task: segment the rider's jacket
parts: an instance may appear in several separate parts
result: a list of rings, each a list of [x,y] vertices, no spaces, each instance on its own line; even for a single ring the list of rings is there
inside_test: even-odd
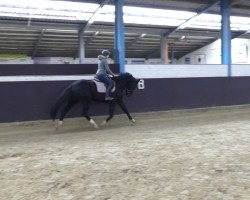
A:
[[[99,55],[98,58],[99,59],[98,62],[98,68],[96,74],[96,75],[107,74],[111,74],[111,75],[113,74],[109,67],[108,63],[107,62],[107,57],[103,56],[104,55]]]

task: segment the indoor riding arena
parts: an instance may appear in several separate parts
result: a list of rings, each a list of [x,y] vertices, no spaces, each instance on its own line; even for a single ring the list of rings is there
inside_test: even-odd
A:
[[[136,124],[132,124],[122,115],[117,115],[110,123],[98,129],[91,128],[85,119],[68,119],[63,127],[55,131],[55,124],[50,121],[40,121],[33,123],[26,123],[4,124],[0,126],[1,135],[0,147],[1,191],[0,195],[1,199],[100,199],[180,199],[248,199],[250,191],[250,155],[249,148],[250,138],[249,133],[250,125],[249,121],[250,107],[232,107],[226,108],[203,110],[142,113],[144,114],[133,114],[136,120]],[[104,117],[97,117],[96,121],[101,122]]]
[[[238,0],[232,1],[220,0],[216,1],[138,0],[112,0],[92,1],[86,0],[42,1],[0,1],[0,200],[248,200],[250,196],[250,44],[250,16],[249,11],[250,3]],[[133,119],[128,118],[121,106],[117,105],[112,119],[105,123],[110,111],[109,104],[92,102],[89,113],[99,128],[82,116],[83,110],[80,102],[67,113],[63,123],[57,118],[53,121],[50,116],[50,110],[64,89],[77,80],[93,80],[97,69],[100,64],[97,56],[102,54],[102,49],[109,49],[112,53],[110,57],[105,57],[109,67],[116,75],[129,73],[139,81],[131,97],[123,96],[123,101]]]
[[[79,116],[81,108],[77,107],[69,113],[69,118],[65,119],[65,124],[57,129],[57,121],[48,120],[49,108],[61,91],[69,81],[27,81],[27,76],[25,81],[1,82],[1,92],[5,105],[2,104],[1,121],[12,118],[15,122],[0,124],[0,149],[1,189],[0,195],[1,199],[113,199],[248,199],[250,191],[250,152],[249,148],[250,106],[246,103],[250,102],[250,77],[243,77],[181,78],[143,78],[143,89],[137,89],[131,97],[124,99],[136,122],[132,124],[118,107],[115,117],[109,123],[96,129],[85,119]],[[104,119],[108,112],[108,105],[92,105],[90,111],[99,126]],[[15,66],[8,66],[9,72],[12,67],[17,74],[18,70]],[[61,66],[60,74],[64,72],[67,66]],[[33,73],[37,72],[41,66],[37,66]],[[48,79],[56,77],[41,76]],[[58,66],[49,66],[56,69]],[[76,65],[75,71],[79,70]]]

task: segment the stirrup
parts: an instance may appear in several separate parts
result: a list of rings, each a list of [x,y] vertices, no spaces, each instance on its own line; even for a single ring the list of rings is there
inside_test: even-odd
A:
[[[105,100],[110,101],[111,101],[115,98],[109,97],[105,97]]]

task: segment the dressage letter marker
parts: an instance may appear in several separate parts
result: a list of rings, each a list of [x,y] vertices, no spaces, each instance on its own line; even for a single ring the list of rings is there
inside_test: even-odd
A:
[[[138,89],[145,89],[145,87],[144,80],[141,79],[138,83]]]

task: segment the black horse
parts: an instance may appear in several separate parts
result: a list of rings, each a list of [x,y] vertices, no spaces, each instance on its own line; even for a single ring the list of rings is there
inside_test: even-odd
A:
[[[123,95],[125,90],[126,96],[131,96],[139,81],[139,80],[135,79],[131,74],[127,73],[123,73],[119,75],[112,78],[115,83],[115,90],[112,94],[113,100],[111,101],[105,101],[105,93],[101,93],[97,91],[96,83],[92,80],[79,80],[74,82],[67,87],[58,98],[55,103],[52,107],[50,111],[50,115],[53,120],[55,120],[58,112],[60,111],[58,126],[62,125],[64,117],[69,110],[77,103],[80,102],[82,105],[82,114],[96,129],[98,126],[94,120],[90,117],[88,113],[90,105],[92,101],[100,102],[104,102],[109,104],[109,115],[105,121],[101,124],[103,125],[107,123],[113,117],[116,104],[118,104],[121,108],[127,115],[130,121],[134,123],[135,121],[131,116],[128,111],[123,101]]]

